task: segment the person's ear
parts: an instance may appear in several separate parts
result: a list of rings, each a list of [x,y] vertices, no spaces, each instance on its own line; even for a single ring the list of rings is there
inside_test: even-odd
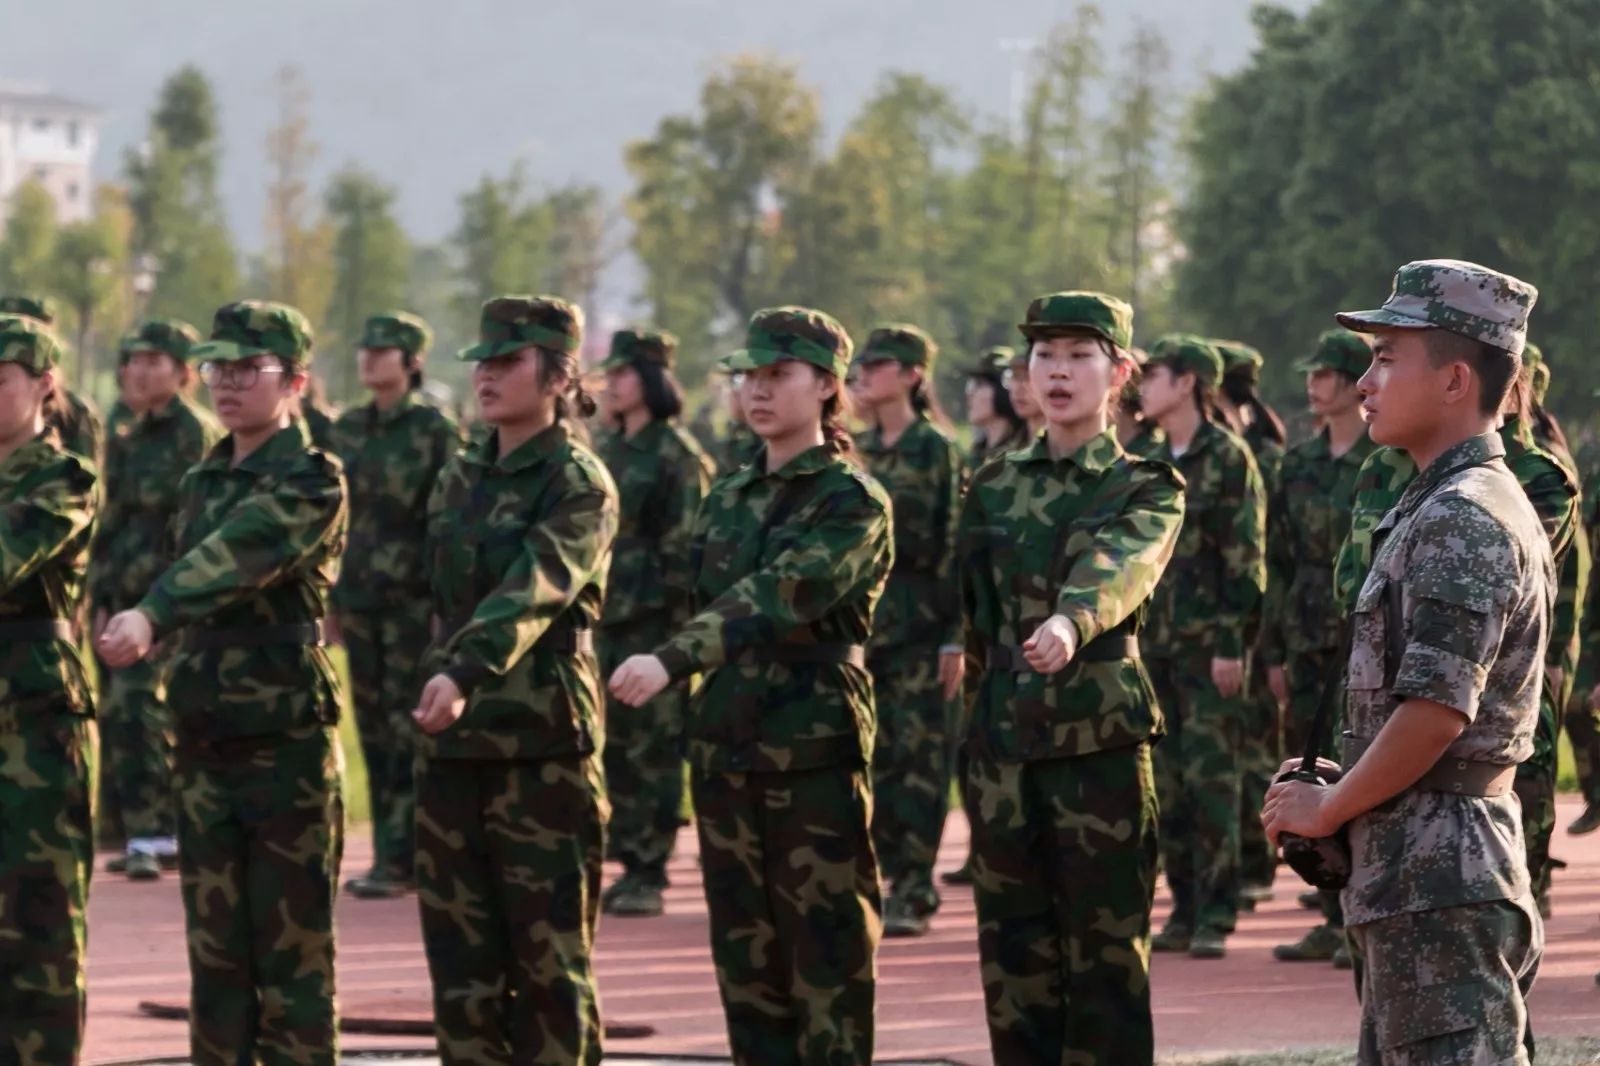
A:
[[[303,397],[309,383],[309,373],[303,369],[297,369],[290,373],[284,375],[285,388],[297,398]]]
[[[1468,364],[1462,361],[1453,361],[1448,365],[1449,375],[1446,380],[1444,401],[1448,406],[1472,399],[1472,387],[1474,376]]]

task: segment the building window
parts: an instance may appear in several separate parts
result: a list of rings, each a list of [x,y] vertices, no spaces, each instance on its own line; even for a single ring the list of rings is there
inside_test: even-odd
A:
[[[74,148],[78,147],[80,130],[78,121],[70,121],[67,126],[67,139],[69,146]]]

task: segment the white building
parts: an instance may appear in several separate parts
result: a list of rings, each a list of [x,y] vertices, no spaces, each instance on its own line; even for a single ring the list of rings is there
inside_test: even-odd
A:
[[[81,221],[91,215],[93,204],[92,163],[98,144],[99,109],[55,95],[42,86],[0,81],[0,225],[3,221],[15,189],[30,179],[39,181],[56,201],[59,222]]]

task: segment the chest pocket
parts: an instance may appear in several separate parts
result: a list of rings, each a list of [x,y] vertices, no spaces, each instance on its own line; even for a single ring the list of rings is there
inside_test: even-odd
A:
[[[1389,594],[1390,579],[1380,574],[1372,573],[1361,590],[1351,620],[1352,643],[1347,675],[1347,685],[1351,690],[1370,691],[1384,688],[1386,681],[1387,650],[1391,639],[1385,607]]]

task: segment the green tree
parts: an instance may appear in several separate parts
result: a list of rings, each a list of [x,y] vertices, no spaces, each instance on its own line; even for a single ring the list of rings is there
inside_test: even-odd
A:
[[[116,186],[101,186],[96,190],[94,212],[89,219],[63,226],[57,238],[52,265],[52,288],[64,301],[66,324],[76,341],[77,381],[92,383],[97,370],[110,362],[99,357],[99,353],[110,350],[130,321],[133,308],[129,266],[132,218],[125,192]]]
[[[1108,261],[1114,266],[1121,290],[1134,305],[1144,309],[1152,287],[1150,274],[1151,246],[1158,238],[1168,197],[1160,167],[1168,142],[1168,117],[1164,101],[1170,96],[1164,76],[1171,63],[1171,51],[1159,30],[1145,23],[1137,28],[1127,50],[1104,137],[1108,171]]]
[[[262,260],[262,288],[267,296],[298,308],[320,332],[332,293],[335,272],[332,250],[335,230],[327,219],[319,216],[310,185],[310,170],[321,149],[310,134],[308,89],[298,69],[285,66],[277,75],[278,121],[266,134],[265,148],[269,178],[266,200],[265,225],[266,247]]]
[[[333,285],[322,342],[328,348],[347,348],[358,340],[365,318],[380,311],[405,305],[411,268],[411,249],[405,233],[394,214],[395,189],[355,166],[335,174],[325,195],[324,210],[332,228]],[[332,375],[331,387],[338,396],[350,396],[354,391],[354,362],[334,361],[345,372]]]
[[[55,279],[53,265],[58,238],[58,229],[55,202],[46,189],[37,181],[29,180],[19,185],[12,195],[5,214],[4,227],[0,232],[0,292],[53,292]]]
[[[134,222],[134,250],[154,266],[157,280],[147,308],[151,313],[183,317],[204,328],[217,307],[239,295],[238,262],[222,211],[216,185],[220,154],[217,110],[210,84],[197,68],[190,66],[180,69],[163,85],[144,144],[126,154],[124,164]]]
[[[457,298],[458,315],[475,329],[481,304],[494,295],[510,292],[526,292],[548,277],[552,224],[548,203],[529,193],[523,168],[518,164],[503,179],[484,174],[475,187],[460,197],[461,217],[451,241],[460,266],[461,289]]]
[[[597,312],[598,289],[601,274],[617,253],[612,237],[613,221],[602,191],[593,185],[571,184],[552,190],[545,199],[545,209],[549,224],[548,248],[549,264],[544,276],[544,290],[575,300],[593,315]]]

